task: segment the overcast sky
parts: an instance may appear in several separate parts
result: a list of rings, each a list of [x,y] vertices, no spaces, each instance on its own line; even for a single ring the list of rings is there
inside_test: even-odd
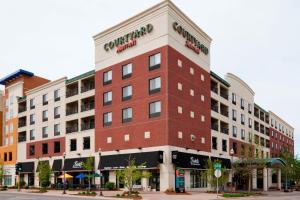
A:
[[[272,0],[268,1],[254,0],[243,1],[215,0],[206,1],[192,0],[174,0],[173,2],[213,39],[211,51],[211,69],[223,77],[228,71],[236,74],[249,84],[256,94],[254,101],[267,110],[271,110],[294,126],[296,139],[296,153],[300,154],[300,145],[297,144],[300,140],[300,76],[300,1],[294,0]],[[103,30],[112,26],[142,11],[161,1],[158,0],[50,0],[46,1],[34,0],[0,0],[0,78],[20,68],[27,69],[38,75],[54,80],[64,76],[73,77],[94,68],[94,46],[92,36]]]

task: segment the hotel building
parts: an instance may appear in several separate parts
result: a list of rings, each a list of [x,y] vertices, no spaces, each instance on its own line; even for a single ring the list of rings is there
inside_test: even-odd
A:
[[[48,162],[55,173],[52,182],[56,184],[61,183],[61,179],[56,178],[61,174],[63,164],[66,171],[75,177],[84,170],[82,164],[89,156],[93,156],[95,171],[102,173],[101,184],[112,181],[122,187],[116,179],[116,171],[126,167],[129,159],[134,159],[138,165],[144,164],[142,169],[152,172],[152,176],[137,183],[143,188],[164,191],[170,188],[176,189],[178,182],[177,169],[183,169],[184,188],[189,191],[208,189],[207,181],[202,175],[207,159],[220,160],[223,166],[230,170],[232,156],[236,159],[245,155],[251,151],[261,158],[277,157],[283,148],[293,153],[293,140],[294,128],[270,111],[266,111],[255,103],[255,94],[248,84],[235,75],[228,72],[224,79],[210,70],[210,47],[212,39],[170,1],[164,1],[94,36],[95,50],[95,69],[70,79],[65,77],[52,82],[48,81],[14,95],[16,103],[19,109],[18,118],[19,125],[17,129],[18,141],[15,145],[17,160],[23,167],[21,178],[29,185],[39,185],[36,171],[40,162]],[[273,174],[281,174],[268,169],[263,169],[253,172],[263,174],[263,178],[254,175],[252,187],[266,190],[270,187],[276,186],[281,187],[279,175],[276,183],[271,182]],[[16,75],[11,75],[1,80],[1,84],[14,80]],[[75,185],[80,182],[75,178],[69,181]],[[94,183],[99,185],[100,179],[95,178]],[[229,155],[232,148],[235,155]]]

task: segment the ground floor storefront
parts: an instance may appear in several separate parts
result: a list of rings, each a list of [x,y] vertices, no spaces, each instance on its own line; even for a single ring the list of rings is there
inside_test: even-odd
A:
[[[4,165],[3,168],[3,173],[2,184],[8,186],[14,186],[16,182],[16,176],[15,169],[15,165]]]

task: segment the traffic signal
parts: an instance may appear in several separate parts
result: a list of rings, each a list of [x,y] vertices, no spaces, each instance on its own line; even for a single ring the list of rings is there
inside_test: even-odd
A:
[[[22,164],[18,163],[15,165],[16,171],[17,172],[21,172],[22,170]]]

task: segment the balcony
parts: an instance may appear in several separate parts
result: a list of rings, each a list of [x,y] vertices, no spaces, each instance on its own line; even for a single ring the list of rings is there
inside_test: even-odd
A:
[[[220,131],[219,130],[218,120],[214,118],[211,118],[211,129],[216,131]]]
[[[213,99],[211,99],[211,110],[212,110],[218,113],[219,111],[218,101],[217,101]]]
[[[258,133],[259,131],[259,123],[256,121],[254,121],[254,128]]]
[[[82,80],[81,85],[82,85],[81,88],[81,93],[82,93],[95,89],[95,84],[94,77],[94,76],[87,79]]]
[[[21,131],[23,132],[19,132],[18,135],[18,142],[22,142],[26,141],[26,131]]]
[[[71,84],[66,86],[66,96],[67,98],[73,96],[77,95],[78,93],[78,82]]]
[[[26,125],[26,116],[19,118],[18,121],[18,128],[25,127]]]
[[[260,128],[260,132],[263,134],[265,134],[265,129],[263,125],[261,123]]]
[[[66,131],[67,135],[69,133],[78,132],[78,120],[74,120],[66,122]]]
[[[212,91],[217,94],[218,94],[218,83],[212,80],[211,81],[211,91]]]
[[[270,135],[269,132],[269,128],[266,127],[265,132],[265,133],[268,137]]]
[[[260,111],[260,117],[261,121],[265,121],[265,117],[264,112]]]
[[[224,87],[220,86],[220,96],[227,100],[228,100],[229,95],[228,94],[228,89]]]
[[[87,111],[89,110],[93,110],[95,108],[95,104],[94,97],[89,98],[83,99],[82,98],[81,105],[81,112]]]
[[[229,117],[229,111],[227,110],[229,110],[228,106],[224,105],[225,104],[220,104],[220,108],[221,112],[220,113],[224,116]]]
[[[78,113],[78,101],[73,101],[75,102],[68,103],[66,106],[66,114],[67,116],[70,115]]]
[[[95,123],[94,116],[90,117],[82,118],[81,121],[81,131],[83,131],[93,129],[95,128]]]
[[[229,127],[228,123],[226,123],[222,121],[220,121],[220,125],[221,129],[220,127],[221,131],[220,129],[221,133],[227,134],[228,136],[229,132]]]
[[[26,101],[21,101],[23,102],[19,102],[18,107],[18,113],[21,113],[26,111],[27,109]]]
[[[266,114],[265,117],[265,121],[268,125],[269,123],[269,115]]]
[[[256,107],[254,107],[254,116],[258,118],[259,118],[259,109]]]

